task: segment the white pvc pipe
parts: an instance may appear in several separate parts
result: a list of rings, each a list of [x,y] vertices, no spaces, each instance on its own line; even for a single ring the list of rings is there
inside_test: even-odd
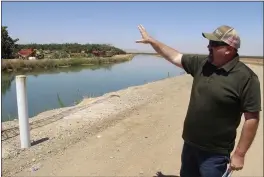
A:
[[[26,80],[26,76],[24,75],[20,75],[16,76],[16,84],[17,102],[18,114],[19,124],[20,136],[21,148],[28,148],[31,146],[30,139],[29,121],[28,116],[28,104],[27,99]]]

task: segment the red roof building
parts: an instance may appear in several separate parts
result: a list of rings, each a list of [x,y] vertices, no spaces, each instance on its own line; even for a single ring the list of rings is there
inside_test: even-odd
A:
[[[18,52],[18,54],[22,57],[26,58],[30,56],[34,55],[34,51],[31,47],[31,49],[23,49]]]

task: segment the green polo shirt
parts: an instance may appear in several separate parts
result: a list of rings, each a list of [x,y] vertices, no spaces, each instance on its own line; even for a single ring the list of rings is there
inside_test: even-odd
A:
[[[220,153],[228,154],[234,149],[236,134],[236,130],[240,123],[242,114],[244,112],[252,112],[261,111],[261,97],[260,84],[257,75],[248,67],[243,63],[239,61],[239,54],[231,61],[226,64],[221,68],[217,68],[208,62],[206,57],[191,55],[183,55],[182,60],[182,64],[185,71],[189,74],[193,76],[193,82],[190,100],[184,124],[183,134],[182,136],[185,142],[198,147],[204,150]]]

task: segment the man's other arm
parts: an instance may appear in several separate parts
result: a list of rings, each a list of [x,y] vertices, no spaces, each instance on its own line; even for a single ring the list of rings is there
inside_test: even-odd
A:
[[[248,81],[246,84],[242,93],[241,102],[242,100],[242,112],[244,112],[245,121],[237,147],[235,151],[235,153],[236,153],[242,156],[245,156],[253,141],[255,137],[259,123],[259,114],[261,110],[261,94],[260,83],[257,76],[252,76]]]

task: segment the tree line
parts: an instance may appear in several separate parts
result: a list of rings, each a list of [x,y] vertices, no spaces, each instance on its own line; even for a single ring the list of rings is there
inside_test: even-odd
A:
[[[48,44],[39,44],[33,43],[31,44],[18,44],[17,47],[17,51],[24,49],[31,48],[39,50],[44,50],[57,51],[59,50],[64,51],[68,53],[82,53],[80,52],[90,53],[93,51],[114,51],[121,54],[125,54],[126,52],[121,49],[115,47],[107,44],[86,44],[70,43],[58,44],[54,43]]]
[[[65,52],[69,54],[74,53],[84,53],[89,54],[95,51],[97,52],[101,52],[105,53],[110,51],[112,55],[122,54],[126,54],[126,52],[125,51],[121,49],[108,44],[86,44],[70,43],[58,44],[54,43],[48,44],[38,44],[34,43],[30,44],[19,44],[15,43],[20,40],[18,39],[13,39],[9,36],[7,28],[7,26],[2,26],[2,33],[1,40],[2,48],[1,53],[2,55],[2,59],[10,59],[15,58],[18,52],[22,49],[28,49],[30,48],[43,51],[47,51],[54,52],[58,51]]]

